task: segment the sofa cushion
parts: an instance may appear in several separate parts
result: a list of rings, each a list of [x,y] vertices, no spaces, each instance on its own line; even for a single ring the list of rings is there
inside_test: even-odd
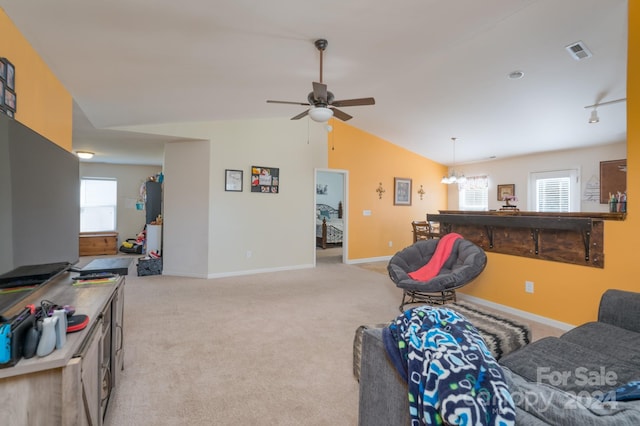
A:
[[[637,366],[603,353],[591,350],[581,345],[556,337],[548,337],[539,340],[502,358],[499,363],[531,382],[545,383],[556,387],[562,390],[576,393],[585,392],[592,394],[597,391],[602,392],[608,391],[638,378],[640,372]]]
[[[516,420],[518,426],[537,426],[542,424],[559,425],[604,426],[635,425],[640,424],[640,401],[616,402],[601,402],[584,393],[566,392],[547,384],[531,382],[512,372],[508,368],[504,368],[504,372],[510,392],[518,408]]]
[[[591,350],[610,357],[614,357],[623,361],[634,365],[640,370],[640,333],[635,332],[601,322],[591,322],[571,330],[561,336],[561,339],[589,348]],[[637,378],[640,379],[640,372]]]
[[[602,322],[632,331],[640,332],[640,292],[635,292],[613,289],[609,289],[603,295],[599,306],[598,321]]]

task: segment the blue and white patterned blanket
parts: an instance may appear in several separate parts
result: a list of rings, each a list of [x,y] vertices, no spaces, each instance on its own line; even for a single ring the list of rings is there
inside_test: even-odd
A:
[[[495,425],[506,426],[515,424],[515,405],[507,387],[501,366],[497,363],[477,330],[461,315],[450,309],[442,307],[420,306],[406,311],[383,331],[383,340],[387,352],[401,376],[408,382],[408,393],[412,426],[423,425]]]

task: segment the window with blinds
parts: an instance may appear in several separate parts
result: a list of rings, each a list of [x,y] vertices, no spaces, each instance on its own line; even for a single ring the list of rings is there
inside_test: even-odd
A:
[[[531,193],[530,205],[534,207],[536,212],[576,212],[580,210],[579,189],[579,175],[577,169],[548,172],[535,172],[530,174],[530,183]]]
[[[473,176],[471,177],[467,177],[466,181],[458,186],[459,190],[459,207],[461,210],[480,211],[488,211],[488,176]]]
[[[117,181],[114,179],[81,178],[80,209],[80,232],[114,231],[116,227],[117,199]]]

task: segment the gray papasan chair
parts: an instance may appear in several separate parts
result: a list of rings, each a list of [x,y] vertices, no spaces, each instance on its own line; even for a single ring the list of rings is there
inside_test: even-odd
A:
[[[404,305],[415,303],[440,304],[456,301],[455,289],[459,288],[467,284],[477,277],[485,268],[487,260],[484,250],[472,242],[463,238],[459,238],[454,241],[450,255],[444,263],[436,276],[427,281],[417,281],[411,278],[408,274],[419,269],[428,263],[434,254],[440,239],[421,240],[395,254],[390,260],[387,268],[390,278],[398,287],[403,289],[403,297],[399,309],[404,312]]]

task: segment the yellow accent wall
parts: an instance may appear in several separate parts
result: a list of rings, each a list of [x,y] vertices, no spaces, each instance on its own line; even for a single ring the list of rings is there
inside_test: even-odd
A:
[[[635,267],[639,262],[637,245],[640,239],[639,203],[635,202],[640,196],[640,77],[640,1],[629,1],[629,26],[627,96],[627,109],[628,213],[625,221],[606,221],[604,229],[605,268],[601,269],[492,253],[488,253],[488,265],[479,278],[460,291],[469,295],[563,322],[576,325],[596,319],[599,300],[603,292],[610,288],[640,291],[640,275]],[[349,199],[349,259],[359,259],[391,254],[411,242],[410,221],[447,207],[446,186],[439,183],[441,176],[446,173],[446,168],[395,146],[390,143],[333,119],[334,132],[329,137],[329,167],[350,170]],[[393,207],[393,176],[413,178],[413,207]],[[415,191],[421,183],[427,193],[424,201],[417,201]],[[375,190],[380,180],[387,191],[379,201]],[[534,281],[535,292],[531,294],[524,292],[524,281]],[[362,209],[372,209],[372,217],[362,217]],[[394,241],[394,248],[387,247],[389,239]]]
[[[637,77],[640,73],[640,6],[638,1],[629,1],[629,30],[627,82],[627,149],[628,171],[627,179],[628,203],[628,213],[625,221],[606,221],[604,229],[604,248],[605,268],[602,269],[489,253],[487,267],[479,279],[462,289],[464,293],[546,317],[576,325],[596,319],[599,301],[603,292],[610,288],[640,291],[640,280],[636,267],[638,260],[637,242],[640,235],[640,224],[637,211],[640,207],[640,203],[635,202],[640,193],[640,148],[637,141],[640,133],[640,98],[640,81]],[[523,292],[525,280],[534,281],[535,292],[531,294]]]
[[[412,235],[411,220],[426,220],[426,213],[437,213],[438,209],[447,208],[447,188],[439,182],[447,171],[446,167],[409,151],[390,142],[358,129],[340,121],[331,119],[333,129],[328,138],[328,167],[334,169],[349,170],[349,197],[346,207],[348,211],[348,259],[365,259],[389,256],[412,243]],[[394,195],[394,177],[412,179],[411,206],[397,206],[393,205]],[[376,190],[381,182],[385,191],[380,199]],[[425,192],[423,199],[416,193],[422,184]],[[371,210],[371,216],[363,216],[363,210]],[[393,247],[388,247],[391,240]]]
[[[69,151],[72,151],[72,116],[73,104],[72,97],[9,18],[3,9],[0,9],[0,56],[5,57],[15,66],[16,74],[15,89],[17,96],[17,110],[15,119],[35,131]]]

